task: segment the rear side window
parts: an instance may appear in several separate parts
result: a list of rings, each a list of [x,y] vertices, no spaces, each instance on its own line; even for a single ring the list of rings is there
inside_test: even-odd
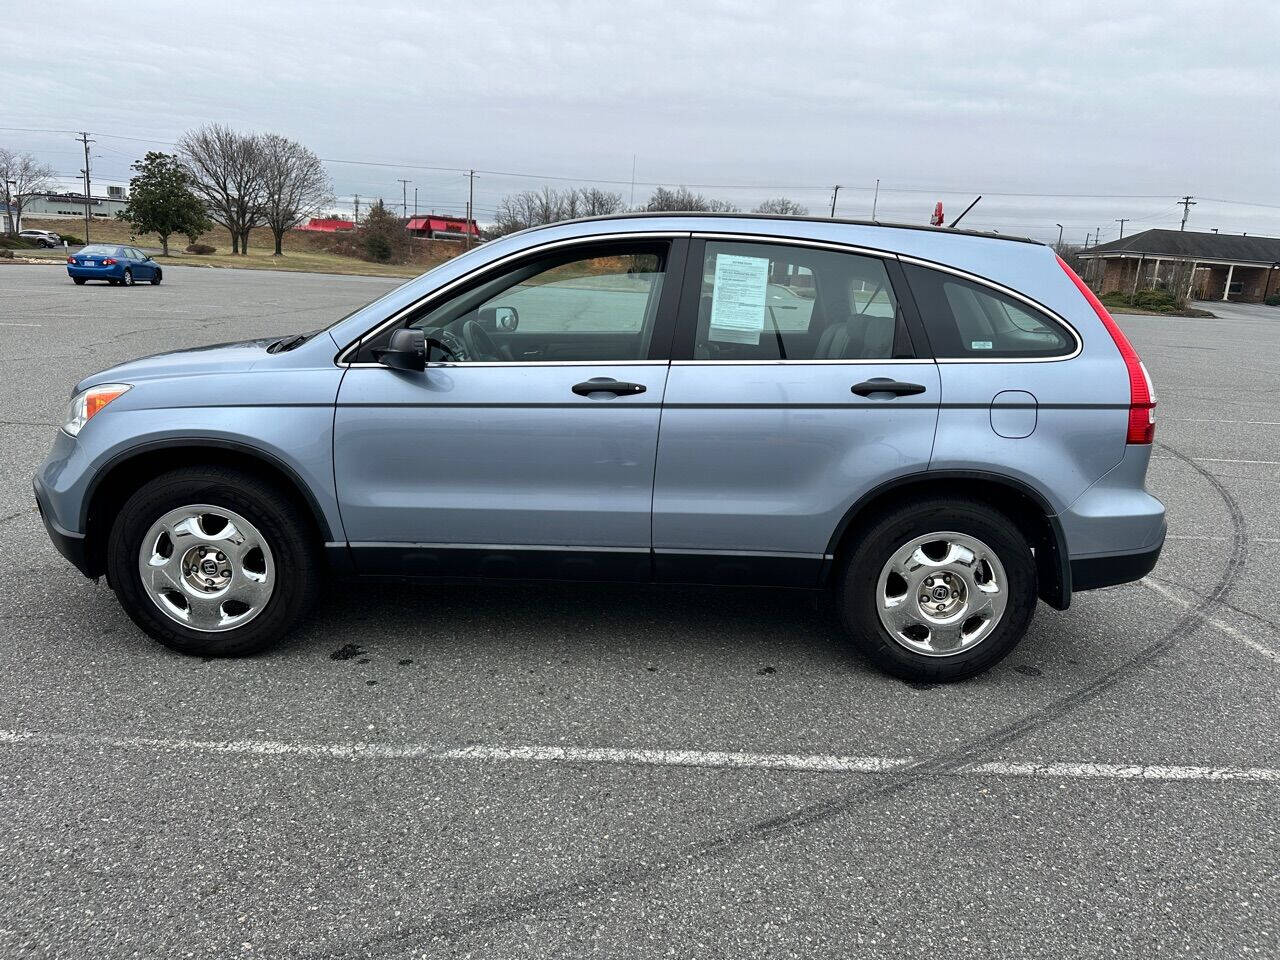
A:
[[[706,360],[841,360],[894,358],[900,318],[899,306],[883,263],[875,258],[823,249],[778,244],[708,241],[705,246],[693,359]]]
[[[1059,322],[1025,302],[991,288],[944,272],[910,264],[903,264],[935,355],[939,359],[1045,358],[1070,355],[1077,347],[1074,338]]]

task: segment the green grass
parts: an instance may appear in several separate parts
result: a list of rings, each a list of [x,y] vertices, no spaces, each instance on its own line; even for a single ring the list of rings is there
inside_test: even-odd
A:
[[[231,254],[230,235],[224,228],[218,227],[201,237],[200,242],[214,246],[218,252],[207,255],[186,254],[187,238],[179,236],[170,237],[170,256],[157,256],[156,260],[164,265],[271,270],[410,278],[417,276],[442,261],[417,262],[405,264],[380,264],[330,252],[322,246],[329,240],[328,236],[289,231],[283,238],[283,256],[273,256],[274,240],[268,228],[255,228],[251,233],[248,253],[242,256]],[[113,219],[92,221],[90,225],[90,242],[132,244],[154,249],[162,247],[158,236],[145,234],[135,236],[127,223]],[[24,228],[42,229],[60,232],[59,228],[84,234],[84,221],[24,218]],[[59,250],[48,250],[46,254],[61,255]]]

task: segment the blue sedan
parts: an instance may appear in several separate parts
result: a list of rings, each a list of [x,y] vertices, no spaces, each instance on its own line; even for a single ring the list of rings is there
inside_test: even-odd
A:
[[[162,279],[162,270],[150,257],[142,251],[130,246],[103,244],[91,244],[85,246],[75,254],[67,258],[67,273],[77,285],[83,284],[88,280],[104,280],[111,285],[132,285],[136,282],[146,280],[153,284],[159,284]]]

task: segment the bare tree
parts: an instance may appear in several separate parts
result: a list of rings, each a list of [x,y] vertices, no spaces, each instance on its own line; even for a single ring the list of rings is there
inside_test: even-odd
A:
[[[524,191],[508,195],[499,202],[494,225],[489,232],[491,236],[500,236],[534,226],[582,217],[606,215],[620,212],[625,208],[621,195],[593,188],[575,188],[560,190],[545,186],[537,191]]]
[[[688,188],[681,186],[674,190],[659,186],[654,191],[647,202],[644,209],[651,212],[684,212],[720,212],[727,213],[738,212],[738,208],[727,201],[707,197],[701,194],[691,192]]]
[[[579,216],[603,216],[622,212],[624,208],[624,202],[621,194],[601,190],[597,188],[579,188],[575,193],[578,199],[580,208]]]
[[[266,190],[265,164],[262,138],[237,132],[226,126],[215,123],[185,133],[178,143],[178,149],[191,174],[192,188],[207,204],[211,218],[231,233],[233,254],[246,254],[250,229],[263,222]]]
[[[759,214],[781,216],[806,216],[810,213],[808,208],[785,197],[778,197],[765,200],[756,207],[753,212]]]
[[[49,166],[39,162],[29,153],[19,154],[0,146],[0,185],[6,205],[7,231],[16,234],[21,228],[22,212],[28,202],[36,195],[52,190],[53,169]]]
[[[264,175],[263,215],[274,236],[274,256],[282,256],[282,236],[332,200],[332,186],[319,158],[307,147],[277,134],[267,134],[260,138]]]

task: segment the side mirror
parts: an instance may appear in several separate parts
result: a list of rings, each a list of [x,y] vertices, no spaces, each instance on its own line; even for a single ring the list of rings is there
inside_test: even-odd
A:
[[[519,317],[516,307],[508,306],[482,308],[478,312],[477,319],[483,328],[489,331],[505,333],[513,333],[518,329]]]
[[[372,354],[377,362],[392,369],[420,372],[425,370],[426,358],[426,340],[422,329],[409,327],[397,330],[392,334],[387,349],[375,349]]]

